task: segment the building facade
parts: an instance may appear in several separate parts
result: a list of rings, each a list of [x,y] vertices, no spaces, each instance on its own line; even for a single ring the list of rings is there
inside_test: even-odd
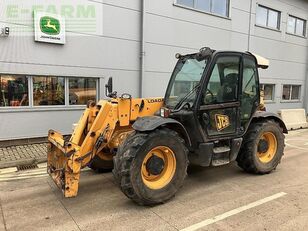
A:
[[[109,76],[114,78],[114,89],[121,93],[127,92],[136,97],[163,96],[176,61],[174,57],[175,53],[193,53],[206,46],[218,50],[230,50],[249,51],[270,59],[270,69],[260,71],[260,80],[264,88],[267,110],[275,112],[285,108],[308,108],[308,43],[307,36],[308,2],[304,0],[257,0],[157,0],[153,1],[137,0],[58,1],[27,1],[23,4],[16,0],[4,0],[5,4],[0,4],[0,26],[3,30],[0,39],[0,141],[48,136],[47,131],[52,128],[66,134],[71,133],[72,124],[78,120],[88,100],[97,100],[105,97],[104,86]],[[45,12],[62,16],[65,20],[65,42],[61,44],[50,42],[36,42],[35,12]],[[47,18],[41,30],[58,30]]]

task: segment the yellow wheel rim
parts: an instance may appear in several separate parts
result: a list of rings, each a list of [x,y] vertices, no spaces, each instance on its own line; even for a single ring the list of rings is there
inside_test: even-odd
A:
[[[262,152],[258,151],[257,153],[259,160],[263,163],[269,163],[274,157],[276,153],[277,149],[277,140],[275,135],[271,132],[265,132],[261,137],[260,141],[263,140],[267,143],[267,150]]]
[[[113,155],[110,153],[105,153],[101,152],[97,154],[102,160],[111,161],[113,160]]]
[[[141,168],[141,173],[142,179],[145,185],[150,188],[155,190],[160,189],[166,186],[171,181],[174,176],[176,169],[176,159],[174,153],[169,147],[163,146],[157,146],[147,153],[143,161]],[[161,166],[162,170],[158,173],[154,174],[150,171],[148,166],[150,162],[154,158],[159,159],[159,161],[162,165]]]

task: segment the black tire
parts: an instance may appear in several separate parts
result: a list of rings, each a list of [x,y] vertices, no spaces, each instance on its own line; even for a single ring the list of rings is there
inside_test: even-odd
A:
[[[121,190],[128,198],[141,205],[153,205],[163,203],[172,198],[182,185],[187,174],[188,158],[187,160],[188,151],[183,140],[175,131],[165,128],[160,128],[149,133],[133,132],[119,148],[117,154],[114,158],[114,163],[115,167],[113,172]],[[142,164],[147,154],[154,148],[160,146],[165,146],[171,149],[174,154],[176,162],[176,168],[173,176],[169,183],[160,189],[151,189],[143,182],[141,171]]]
[[[120,175],[120,168],[119,163],[120,163],[123,161],[118,159],[121,158],[118,154],[116,154],[113,158],[113,167],[114,165],[112,172],[115,180],[118,186],[120,187],[120,180],[121,182]],[[118,148],[117,153],[124,153],[126,150],[126,149],[130,147],[130,144],[135,140],[131,138],[136,135],[136,132],[134,131],[128,135],[124,141],[120,144]]]
[[[88,166],[90,168],[94,171],[98,173],[102,173],[109,172],[113,169],[113,161],[111,160],[106,160],[102,159],[97,155],[96,155]]]
[[[279,164],[284,153],[284,135],[281,127],[275,121],[269,120],[264,120],[266,121],[261,121],[250,124],[250,126],[247,132],[244,137],[242,146],[240,150],[239,154],[237,158],[237,162],[240,167],[247,172],[257,174],[266,174],[276,169],[277,165]],[[265,163],[260,160],[258,156],[258,146],[261,139],[262,134],[267,132],[271,132],[275,137],[277,142],[277,148],[275,153],[273,157],[269,162]]]

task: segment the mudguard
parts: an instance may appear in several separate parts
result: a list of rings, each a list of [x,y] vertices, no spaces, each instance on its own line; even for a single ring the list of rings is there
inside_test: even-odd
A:
[[[154,130],[159,127],[164,125],[170,129],[175,131],[182,135],[184,139],[189,146],[191,146],[191,141],[187,131],[183,125],[178,121],[174,119],[170,118],[165,118],[157,116],[144,116],[146,117],[141,117],[136,120],[132,126],[134,130],[142,132],[150,131]]]
[[[271,112],[261,111],[256,111],[254,115],[253,116],[252,120],[265,119],[272,119],[279,123],[279,124],[282,128],[284,133],[288,134],[288,131],[285,124],[281,118],[276,114]]]

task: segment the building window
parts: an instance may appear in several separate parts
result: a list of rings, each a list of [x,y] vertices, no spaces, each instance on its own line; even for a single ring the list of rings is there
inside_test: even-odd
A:
[[[301,86],[299,85],[283,85],[282,99],[285,100],[298,100],[296,101],[300,100],[300,90]]]
[[[35,106],[52,105],[65,105],[65,91],[64,78],[62,77],[33,77],[33,105]]]
[[[256,15],[256,24],[260,26],[266,27],[279,30],[280,28],[280,18],[281,12],[275,10],[259,5],[257,6]]]
[[[28,87],[28,79],[26,76],[12,75],[0,75],[0,88],[1,92],[0,103],[0,107],[16,107],[29,106]]]
[[[96,100],[97,86],[97,81],[96,79],[84,78],[69,78],[69,104],[72,105],[86,105],[89,100],[97,101]]]
[[[301,19],[293,16],[289,15],[287,25],[287,31],[288,33],[297,35],[301,36],[305,36],[306,28],[306,20]]]
[[[229,16],[229,1],[231,0],[176,0],[177,4],[189,7],[206,12],[216,14],[227,17]]]
[[[275,85],[273,84],[261,84],[261,86],[260,87],[262,91],[263,89],[264,95],[264,100],[270,101],[274,101],[274,99]]]
[[[0,75],[0,108],[9,107],[19,107],[26,106],[30,107],[35,106],[59,106],[82,105],[86,105],[89,100],[96,101],[97,99],[99,82],[97,78],[71,77],[40,76],[10,75]]]

